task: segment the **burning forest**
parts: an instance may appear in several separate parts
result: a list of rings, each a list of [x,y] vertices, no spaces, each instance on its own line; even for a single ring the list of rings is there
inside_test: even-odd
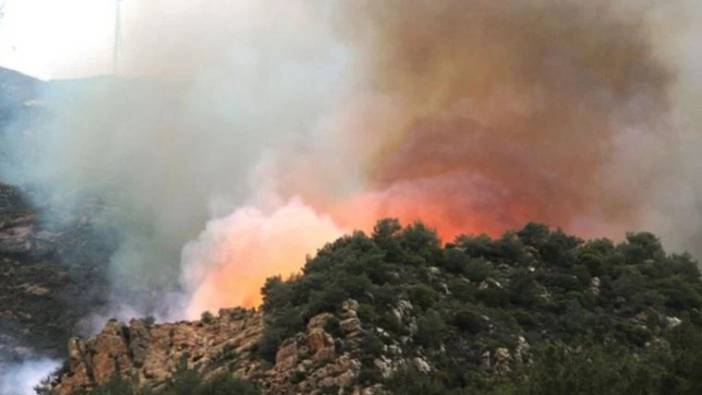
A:
[[[635,232],[654,232],[670,250],[690,253],[670,258],[682,273],[702,251],[702,188],[699,123],[700,45],[697,40],[702,10],[693,0],[662,4],[650,1],[401,1],[128,1],[83,7],[93,33],[72,31],[67,37],[90,48],[59,61],[23,25],[34,19],[20,2],[7,1],[0,27],[0,46],[23,42],[25,52],[0,51],[0,65],[51,72],[47,81],[0,73],[0,183],[15,186],[32,218],[18,222],[10,202],[0,225],[0,258],[7,260],[7,281],[23,261],[56,265],[66,277],[65,296],[86,280],[101,301],[66,310],[76,323],[62,331],[67,335],[95,335],[110,318],[125,320],[151,316],[158,322],[204,319],[203,314],[239,306],[263,312],[264,342],[277,324],[264,316],[272,304],[271,278],[296,290],[335,247],[364,233],[387,259],[398,247],[407,256],[417,253],[444,275],[467,276],[441,267],[457,249],[491,264],[521,265],[550,277],[549,247],[581,262],[585,239],[604,237],[614,241],[597,255],[609,263],[629,260],[628,245],[659,245],[659,239],[635,239]],[[518,272],[499,267],[484,279],[465,278],[483,289],[513,285]],[[377,240],[381,218],[398,219],[398,244],[395,248]],[[412,250],[411,228],[432,240],[431,257]],[[456,290],[446,284],[447,296],[436,296],[436,314],[448,314]],[[586,281],[615,281],[621,273],[608,269],[590,269]],[[18,326],[4,335],[0,326],[0,346],[20,344]],[[498,246],[481,256],[467,240],[490,240]],[[549,229],[538,242],[522,234],[537,222]],[[559,288],[536,275],[544,295],[559,294]],[[682,314],[663,301],[660,320]],[[55,358],[57,353],[32,352],[16,359]],[[535,260],[508,255],[503,242]],[[409,270],[406,282],[417,288],[419,273]],[[359,241],[358,259],[372,259]],[[468,298],[459,303],[503,304]],[[382,326],[388,322],[366,316],[361,319]],[[428,320],[429,305],[415,318]],[[657,263],[669,258],[645,254]],[[290,300],[305,315],[300,299]],[[0,383],[0,394],[15,394]],[[498,316],[482,311],[489,321]]]

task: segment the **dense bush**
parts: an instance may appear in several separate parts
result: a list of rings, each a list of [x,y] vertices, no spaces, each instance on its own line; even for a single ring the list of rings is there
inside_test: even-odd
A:
[[[166,388],[158,392],[145,388],[139,389],[132,381],[120,376],[116,376],[106,383],[90,391],[89,394],[94,395],[260,395],[259,390],[251,383],[235,378],[229,374],[222,374],[208,380],[205,380],[197,371],[181,368],[174,376],[167,385]],[[88,394],[84,392],[77,392],[75,395]]]
[[[231,375],[224,374],[217,376],[211,380],[205,381],[196,386],[192,392],[184,392],[178,391],[167,393],[169,395],[259,395],[260,393],[253,385],[247,382],[233,378]]]
[[[380,380],[372,360],[382,354],[385,344],[404,337],[403,355],[423,355],[434,369],[429,375],[403,370],[385,384],[396,393],[456,394],[483,393],[527,394],[572,393],[665,393],[667,387],[682,393],[700,393],[702,372],[702,315],[702,284],[696,262],[688,254],[666,255],[658,239],[650,233],[631,233],[619,245],[605,239],[585,241],[539,224],[529,224],[517,232],[508,232],[498,238],[464,235],[443,246],[434,232],[420,223],[404,228],[395,219],[380,220],[370,236],[358,231],[328,244],[307,262],[301,274],[285,280],[274,276],[263,286],[265,331],[258,349],[261,356],[272,362],[281,342],[303,330],[309,318],[322,312],[339,313],[343,302],[351,297],[359,302],[358,314],[366,333],[362,346],[362,381]],[[498,348],[506,348],[511,354],[509,374],[496,374],[494,363],[484,359]],[[515,358],[517,344],[525,339],[531,346],[531,354]],[[399,319],[396,312],[400,302],[412,305],[410,318]],[[339,337],[338,322],[332,321],[326,329]],[[378,328],[392,335],[391,339],[377,337]]]
[[[391,377],[386,383],[387,388],[396,394],[411,395],[446,395],[451,393],[441,381],[426,375],[422,374],[414,369],[410,368],[406,368],[401,370]]]
[[[475,334],[481,331],[484,327],[483,319],[480,315],[473,311],[467,308],[462,308],[455,313],[452,322],[459,330]]]
[[[659,375],[653,366],[634,356],[625,348],[610,345],[606,347],[599,345],[584,345],[579,348],[571,348],[561,343],[555,343],[546,345],[536,352],[534,364],[527,369],[524,380],[514,392],[518,394],[533,395],[588,394],[616,395],[621,394],[647,394],[660,387]]]

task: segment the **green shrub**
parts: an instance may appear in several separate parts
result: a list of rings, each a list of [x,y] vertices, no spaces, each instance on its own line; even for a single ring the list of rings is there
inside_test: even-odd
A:
[[[411,368],[406,368],[400,370],[396,373],[385,383],[387,388],[394,394],[401,395],[447,395],[449,392],[442,383],[425,374],[419,372]]]
[[[571,348],[561,343],[551,343],[536,352],[534,363],[526,372],[524,381],[517,388],[517,394],[540,395],[584,394],[600,394],[607,395],[657,393],[659,376],[656,372],[648,368],[642,360],[624,348],[613,346],[605,347],[590,344],[575,348]]]
[[[213,323],[215,319],[215,318],[212,313],[208,312],[210,311],[206,311],[201,314],[201,322],[208,325]]]
[[[471,258],[460,249],[456,248],[447,248],[444,253],[443,266],[449,272],[455,274],[459,274],[463,273],[466,269]]]
[[[671,354],[662,356],[665,367],[663,378],[663,388],[668,393],[689,395],[702,393],[702,333],[698,326],[685,322],[671,330],[666,338],[670,344],[671,348]]]
[[[435,231],[426,227],[423,223],[419,222],[407,227],[400,232],[400,245],[407,251],[407,255],[413,256],[420,259],[422,262],[437,261],[442,254],[438,237]]]
[[[452,324],[462,331],[466,331],[475,334],[479,332],[483,329],[484,324],[483,319],[479,314],[467,308],[463,308],[455,313],[452,322]]]
[[[157,393],[147,389],[140,389],[131,381],[119,376],[116,376],[106,383],[90,391],[91,395],[182,395],[260,395],[260,391],[251,383],[235,378],[229,374],[222,374],[206,381],[197,371],[187,369],[182,365],[171,379],[163,390]]]
[[[406,328],[400,320],[396,317],[394,313],[390,311],[386,311],[385,313],[381,315],[377,321],[379,326],[396,335],[401,335],[406,333]]]
[[[425,310],[433,306],[436,302],[438,298],[437,292],[430,287],[424,284],[420,284],[410,288],[408,292],[409,293],[412,304],[420,307]]]
[[[112,378],[106,383],[101,385],[90,391],[90,394],[99,395],[141,395],[137,390],[135,385],[131,381],[124,378],[121,376],[117,375]]]
[[[324,326],[324,330],[328,333],[334,337],[338,337],[342,336],[342,333],[340,328],[339,321],[336,317],[332,316],[325,322]]]
[[[476,294],[477,299],[482,302],[487,306],[492,307],[503,307],[508,305],[510,297],[508,293],[504,289],[490,286],[484,289],[478,290]]]
[[[164,395],[195,395],[202,380],[200,374],[196,371],[187,368],[186,362],[183,358],[177,371],[171,379],[167,390],[164,391]]]
[[[455,243],[457,247],[462,249],[469,256],[475,258],[489,258],[498,256],[497,248],[493,240],[487,235],[482,235],[476,236],[467,236],[463,235],[458,237]]]
[[[426,347],[433,347],[439,345],[442,341],[447,329],[447,326],[440,314],[434,310],[429,310],[417,319],[417,331],[414,337],[417,343]]]
[[[188,369],[183,361],[177,371],[168,384],[165,390],[159,393],[162,395],[260,395],[260,391],[252,384],[226,373],[218,375],[208,380],[204,380],[203,376],[195,370]]]
[[[524,244],[527,245],[532,246],[538,249],[546,245],[549,240],[551,233],[549,228],[547,225],[536,223],[530,222],[521,230],[517,234]]]
[[[454,279],[450,282],[449,289],[452,294],[458,301],[463,302],[470,302],[475,300],[474,294],[477,290],[475,286],[461,279]]]
[[[473,259],[469,260],[465,267],[464,272],[465,276],[469,279],[474,282],[481,282],[485,280],[492,274],[493,270],[493,266],[487,261],[481,258]]]
[[[540,253],[543,260],[546,264],[563,267],[570,267],[574,265],[577,259],[577,253],[576,248],[583,242],[576,237],[565,234],[562,230],[558,229],[550,234],[546,243],[539,248]]]
[[[361,348],[363,355],[363,359],[367,362],[371,361],[382,354],[384,346],[384,344],[378,336],[373,333],[369,333],[362,339]]]
[[[228,374],[222,374],[208,381],[206,381],[197,386],[192,395],[260,395],[259,390],[252,384],[235,378]]]
[[[640,264],[648,260],[660,260],[664,258],[665,254],[657,237],[650,233],[643,232],[641,233],[629,233],[626,235],[627,241],[618,247],[622,253],[627,264]]]
[[[524,271],[518,271],[511,282],[509,288],[509,298],[511,303],[522,306],[531,307],[540,301],[540,292],[538,284],[531,274],[531,273]]]

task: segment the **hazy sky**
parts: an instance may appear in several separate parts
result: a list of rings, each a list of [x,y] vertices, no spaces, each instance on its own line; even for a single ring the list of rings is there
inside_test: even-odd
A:
[[[15,69],[43,79],[56,78],[65,78],[107,73],[111,72],[115,13],[115,0],[0,0],[0,6],[4,5],[0,22],[0,66]],[[128,0],[121,6],[126,10],[129,6]]]

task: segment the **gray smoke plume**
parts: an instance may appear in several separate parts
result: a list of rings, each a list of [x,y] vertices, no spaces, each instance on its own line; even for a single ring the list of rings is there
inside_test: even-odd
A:
[[[206,222],[263,195],[274,180],[268,179],[269,168],[283,155],[304,155],[314,145],[327,144],[320,135],[325,116],[332,111],[344,89],[342,74],[348,73],[344,45],[333,40],[323,10],[301,1],[283,2],[158,1],[135,5],[125,20],[121,76],[50,84],[41,95],[48,114],[31,129],[8,134],[13,158],[2,170],[5,179],[45,191],[35,199],[52,202],[52,206],[72,209],[88,197],[100,200],[101,211],[91,219],[95,225],[115,229],[122,241],[110,264],[118,305],[137,303],[128,297],[135,289],[153,289],[158,297],[178,286],[181,247],[203,230]]]
[[[232,242],[227,233],[228,215],[247,205],[263,215],[273,213],[296,197],[343,229],[368,226],[368,222],[386,215],[425,219],[449,237],[459,230],[497,232],[535,219],[584,234],[621,238],[625,230],[646,229],[662,234],[667,245],[700,253],[702,192],[698,98],[701,80],[696,38],[701,14],[693,0],[661,5],[650,1],[435,1],[286,1],[160,0],[136,3],[126,8],[119,77],[54,84],[43,93],[47,117],[4,143],[14,155],[1,174],[16,183],[34,185],[46,192],[36,199],[51,200],[54,206],[74,207],[89,197],[100,200],[101,211],[91,219],[97,225],[117,230],[121,243],[111,262],[115,304],[129,315],[179,304],[183,265],[189,273],[217,257],[217,244]],[[154,303],[145,307],[130,298],[135,289],[154,290]],[[211,248],[201,256],[181,258],[181,249],[191,239],[188,252]],[[292,265],[302,265],[304,257],[291,257]]]
[[[587,236],[622,237],[627,230],[649,230],[661,235],[668,248],[702,254],[702,114],[699,108],[702,79],[701,8],[696,1],[503,1],[419,0],[401,1],[158,0],[125,4],[119,76],[50,83],[41,94],[43,113],[27,127],[6,130],[2,141],[0,178],[32,188],[36,203],[54,208],[50,213],[80,211],[89,204],[93,226],[113,231],[120,244],[110,263],[113,314],[122,318],[155,313],[167,318],[197,315],[201,309],[254,301],[261,279],[304,264],[303,250],[352,228],[367,228],[380,216],[398,216],[405,222],[422,218],[448,239],[460,231],[496,233],[534,219]],[[28,383],[54,365],[43,362],[18,366],[0,380],[4,387]],[[95,329],[107,317],[93,317]]]
[[[17,363],[10,364],[6,363],[0,363],[0,395],[31,395],[35,394],[34,388],[38,385],[49,375],[60,366],[60,362],[47,359],[35,359]]]

